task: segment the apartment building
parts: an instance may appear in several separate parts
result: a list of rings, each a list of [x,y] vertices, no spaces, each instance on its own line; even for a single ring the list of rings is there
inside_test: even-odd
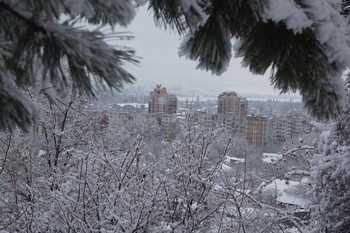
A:
[[[293,116],[274,116],[269,119],[268,132],[269,141],[277,142],[299,137],[301,135],[306,132],[310,131],[308,122],[307,118],[303,117]]]
[[[177,99],[176,95],[168,93],[166,88],[161,86],[159,83],[154,90],[150,92],[149,99],[148,112],[151,113],[157,113],[172,114],[176,114],[177,106]]]
[[[230,92],[224,92],[218,96],[218,104],[217,113],[220,114],[224,114],[231,113],[235,115],[247,115],[248,103],[248,102],[245,98],[238,96],[236,92],[232,91]]]
[[[246,118],[245,131],[245,136],[248,143],[255,146],[262,146],[266,143],[267,133],[267,129],[268,121],[267,117],[263,116],[247,116]]]

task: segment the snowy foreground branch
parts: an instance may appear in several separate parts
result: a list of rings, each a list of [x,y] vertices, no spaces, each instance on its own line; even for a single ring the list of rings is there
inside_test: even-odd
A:
[[[221,129],[206,129],[189,121],[180,123],[178,135],[172,142],[164,140],[156,121],[125,122],[107,128],[99,123],[104,113],[84,113],[82,101],[72,96],[67,103],[43,103],[46,107],[45,121],[30,135],[20,134],[0,135],[1,168],[0,179],[0,228],[7,232],[15,232],[25,229],[29,232],[99,232],[203,232],[207,231],[234,232],[270,231],[286,227],[286,222],[293,220],[293,216],[273,205],[266,204],[251,192],[254,186],[251,182],[249,171],[245,170],[245,160],[241,159],[237,167],[228,169],[224,164],[225,160],[237,151],[237,139]]]

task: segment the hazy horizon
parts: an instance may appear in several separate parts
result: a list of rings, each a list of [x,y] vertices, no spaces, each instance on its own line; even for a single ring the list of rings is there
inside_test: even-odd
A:
[[[197,62],[178,56],[178,48],[181,42],[181,38],[175,32],[156,27],[151,14],[146,11],[146,7],[142,7],[138,9],[135,19],[128,28],[116,28],[115,32],[127,32],[135,37],[133,40],[125,41],[116,41],[115,45],[122,45],[136,49],[136,56],[141,57],[139,66],[128,64],[125,65],[126,70],[132,73],[137,79],[133,86],[137,88],[141,86],[153,89],[157,83],[161,84],[166,87],[172,92],[182,92],[197,95],[215,95],[224,91],[234,91],[243,96],[252,94],[278,96],[280,91],[274,89],[270,83],[269,76],[269,71],[263,76],[252,74],[247,68],[242,68],[240,62],[242,60],[232,57],[228,70],[220,76],[212,75],[210,71],[196,70]],[[300,95],[292,93],[292,97]]]

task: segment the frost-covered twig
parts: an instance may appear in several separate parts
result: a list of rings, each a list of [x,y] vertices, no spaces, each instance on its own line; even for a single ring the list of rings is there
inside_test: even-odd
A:
[[[315,150],[315,148],[311,146],[305,145],[301,145],[303,146],[296,147],[289,150],[284,153],[283,153],[281,158],[278,158],[271,163],[274,164],[274,165],[282,161],[283,159],[284,161],[287,157],[296,156],[297,156],[297,153],[300,152],[304,151]]]

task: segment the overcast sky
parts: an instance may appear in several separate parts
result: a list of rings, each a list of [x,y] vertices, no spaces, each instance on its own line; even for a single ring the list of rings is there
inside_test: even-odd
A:
[[[152,15],[146,9],[146,7],[141,7],[137,12],[136,17],[128,28],[118,28],[117,31],[124,30],[132,33],[135,38],[131,41],[122,43],[136,49],[136,55],[141,57],[141,63],[139,67],[132,65],[127,65],[126,69],[132,73],[137,79],[134,85],[148,88],[152,88],[158,83],[168,88],[170,92],[177,93],[184,93],[196,95],[210,95],[215,96],[224,91],[234,91],[243,96],[249,94],[278,95],[279,92],[273,89],[268,78],[269,73],[263,76],[254,75],[247,69],[240,66],[241,59],[233,58],[227,71],[220,76],[213,75],[209,72],[196,69],[196,62],[178,56],[178,48],[182,40],[175,32],[167,31],[163,28],[157,28],[154,22]]]

